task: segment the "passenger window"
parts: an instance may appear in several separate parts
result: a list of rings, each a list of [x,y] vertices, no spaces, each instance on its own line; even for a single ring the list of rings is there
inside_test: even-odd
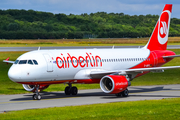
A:
[[[33,62],[30,60],[28,60],[28,64],[33,65]]]
[[[17,60],[13,63],[15,64],[18,64],[19,60]]]
[[[27,60],[21,60],[20,59],[19,64],[26,64],[27,62]]]
[[[37,65],[38,65],[38,62],[35,60],[33,60],[34,64]]]

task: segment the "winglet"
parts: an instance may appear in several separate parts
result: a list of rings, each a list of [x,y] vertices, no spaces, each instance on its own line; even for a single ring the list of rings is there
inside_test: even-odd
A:
[[[8,65],[8,62],[10,58],[9,56],[7,59],[3,60],[4,63],[5,61]]]
[[[10,57],[9,57],[4,61],[9,61]]]

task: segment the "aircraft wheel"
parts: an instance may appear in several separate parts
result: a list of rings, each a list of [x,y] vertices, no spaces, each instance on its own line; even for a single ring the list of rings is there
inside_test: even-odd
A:
[[[127,88],[126,90],[123,91],[122,94],[123,97],[128,97],[129,92]]]
[[[41,95],[39,93],[38,95],[36,94],[33,95],[33,100],[41,100]]]
[[[37,95],[37,100],[41,100],[41,95],[39,95],[41,94]]]
[[[65,93],[66,95],[70,95],[71,94],[71,90],[69,86],[68,85],[65,89]]]
[[[114,94],[118,97],[121,97],[122,95],[121,91],[120,93],[118,93]]]
[[[33,100],[37,100],[36,94],[33,95]]]
[[[77,87],[72,87],[71,90],[71,94],[73,95],[77,95],[78,91]]]

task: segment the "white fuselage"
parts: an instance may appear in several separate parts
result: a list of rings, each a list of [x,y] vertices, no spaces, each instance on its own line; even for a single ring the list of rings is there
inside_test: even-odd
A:
[[[91,71],[103,71],[120,70],[124,70],[132,68],[146,60],[150,54],[150,50],[142,48],[137,48],[139,49],[87,49],[65,50],[39,50],[26,53],[20,56],[20,57],[16,59],[20,61],[23,60],[36,60],[38,63],[38,65],[25,63],[23,64],[13,64],[8,73],[9,78],[13,81],[16,82],[31,82],[52,81],[69,80],[92,79],[89,75]]]

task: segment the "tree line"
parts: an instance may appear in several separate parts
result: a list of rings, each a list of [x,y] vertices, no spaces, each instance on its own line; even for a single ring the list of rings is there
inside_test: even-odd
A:
[[[75,38],[79,39],[91,37],[104,38],[115,38],[134,37],[132,38],[139,37],[148,37],[150,36],[159,17],[158,15],[141,15],[137,16],[137,15],[130,16],[123,13],[112,13],[100,12],[88,14],[84,13],[85,14],[77,15],[71,14],[67,15],[62,13],[56,14],[31,10],[22,10],[10,9],[8,10],[0,10],[0,39],[63,39],[61,38],[75,39]],[[172,18],[171,20],[171,24],[169,36],[180,36],[180,19]]]

